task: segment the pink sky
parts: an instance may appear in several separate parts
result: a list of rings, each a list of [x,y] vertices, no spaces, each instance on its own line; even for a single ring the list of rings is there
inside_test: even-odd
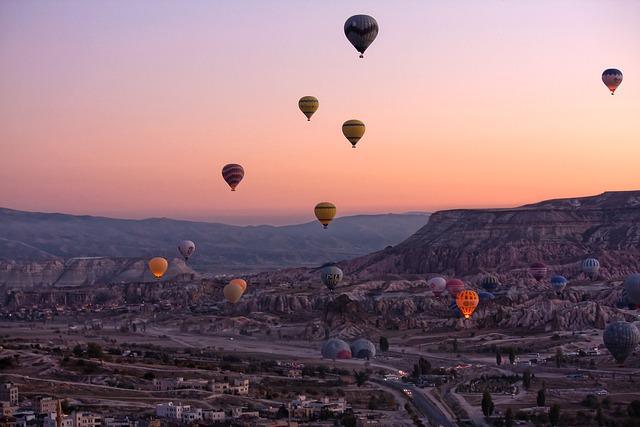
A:
[[[0,207],[136,218],[158,216],[242,223],[289,223],[313,219],[313,207],[317,201],[334,201],[340,214],[434,210],[453,207],[511,206],[550,198],[589,195],[608,190],[640,189],[640,1],[462,1],[452,2],[328,1],[324,2],[206,1],[60,1],[52,2],[7,0],[0,3]],[[380,23],[380,34],[361,61],[343,35],[344,19],[356,13],[372,14]],[[353,118],[364,121],[368,130],[355,151],[341,134],[341,122]],[[232,194],[219,174],[222,166],[230,162],[243,164],[247,177]],[[615,96],[610,96],[599,77],[609,66],[621,69],[626,77]],[[309,124],[296,106],[302,95],[317,95],[321,107]]]

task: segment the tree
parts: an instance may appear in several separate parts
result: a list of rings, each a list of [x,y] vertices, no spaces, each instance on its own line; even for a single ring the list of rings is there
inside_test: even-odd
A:
[[[557,404],[553,404],[550,409],[549,412],[549,419],[552,426],[557,426],[560,419],[560,406]]]
[[[387,338],[383,336],[381,336],[379,340],[379,345],[381,352],[387,352],[389,349],[389,343]]]
[[[494,404],[492,400],[491,393],[490,395],[489,391],[485,390],[483,394],[481,405],[483,414],[487,417],[491,416],[494,410]]]
[[[354,377],[357,385],[360,387],[366,383],[366,382],[369,378],[369,374],[365,371],[355,371],[354,369]]]
[[[531,372],[528,368],[523,374],[523,385],[525,389],[529,389],[529,388],[531,384]]]
[[[102,358],[103,356],[103,352],[102,348],[99,344],[91,342],[87,344],[87,352],[89,357],[94,358]]]
[[[515,362],[516,356],[515,350],[513,348],[509,348],[509,352],[508,353],[509,357],[509,361],[512,366]]]
[[[155,374],[153,372],[149,371],[147,371],[143,376],[144,379],[147,380],[151,380],[155,379]]]
[[[81,345],[79,344],[78,344],[72,349],[73,353],[76,357],[80,357],[82,356],[84,352]]]
[[[627,408],[628,413],[630,417],[636,418],[640,418],[640,400],[632,400],[634,401],[630,402]]]
[[[278,410],[276,414],[276,418],[280,419],[289,417],[289,412],[283,404]]]
[[[505,427],[513,427],[514,417],[512,408],[508,408],[506,411],[505,416]]]
[[[602,426],[606,423],[605,422],[601,406],[598,406],[596,413],[596,417],[595,418],[598,424],[598,426]]]
[[[556,363],[556,367],[559,368],[561,367],[564,357],[563,352],[561,347],[558,347],[556,351],[555,359]]]
[[[454,353],[457,353],[459,349],[458,346],[458,342],[457,338],[454,338],[452,345],[452,349]]]
[[[429,374],[431,370],[431,366],[430,362],[426,359],[422,357],[420,357],[418,364],[420,372],[421,375],[425,375]]]
[[[538,390],[536,402],[537,402],[537,406],[541,407],[545,406],[546,399],[545,390],[543,387],[542,389]]]
[[[497,349],[496,352],[496,363],[499,367],[501,365],[502,361],[502,357],[501,353],[499,349]]]

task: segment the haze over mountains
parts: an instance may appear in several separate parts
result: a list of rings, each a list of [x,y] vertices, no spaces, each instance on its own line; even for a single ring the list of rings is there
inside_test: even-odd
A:
[[[292,266],[314,266],[328,261],[348,259],[366,254],[403,241],[427,222],[428,214],[423,213],[349,216],[336,219],[326,231],[315,221],[303,224],[284,226],[236,226],[214,223],[183,221],[164,218],[155,218],[140,220],[126,220],[101,217],[29,212],[0,208],[0,259],[20,261],[49,260],[57,258],[87,257],[144,258],[162,256],[172,259],[177,256],[176,246],[179,241],[185,239],[193,240],[197,246],[196,253],[189,262],[195,269],[215,272],[264,270]]]

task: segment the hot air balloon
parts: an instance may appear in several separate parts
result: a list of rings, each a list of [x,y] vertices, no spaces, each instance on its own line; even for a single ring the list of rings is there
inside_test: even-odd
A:
[[[593,277],[597,276],[598,273],[600,268],[600,264],[598,260],[595,258],[586,258],[582,263],[582,271],[587,275]]]
[[[460,291],[464,290],[464,286],[465,288],[464,282],[459,279],[451,279],[446,282],[446,283],[445,287],[449,295],[455,298]]]
[[[375,357],[376,353],[376,349],[374,344],[370,341],[364,338],[360,338],[351,343],[350,348],[352,357],[362,359],[368,359]]]
[[[500,284],[499,280],[496,276],[490,275],[488,275],[483,278],[480,282],[480,286],[481,286],[486,290],[490,292],[495,291],[498,287]]]
[[[149,269],[154,276],[159,279],[165,274],[168,268],[168,262],[165,258],[161,257],[156,257],[149,260],[148,265]]]
[[[487,302],[495,299],[495,295],[487,291],[479,291],[478,294],[481,303],[482,302]]]
[[[319,102],[317,98],[312,96],[305,96],[301,98],[298,103],[299,108],[306,117],[310,121],[311,116],[318,110],[319,106]]]
[[[623,285],[626,292],[628,301],[635,305],[640,305],[640,273],[633,273],[627,277],[624,281]]]
[[[533,264],[529,267],[529,271],[533,278],[537,280],[538,281],[540,281],[545,278],[548,272],[548,268],[545,264],[537,262]]]
[[[344,135],[352,145],[352,148],[356,148],[356,145],[365,133],[365,127],[364,123],[359,120],[352,119],[354,120],[349,120],[343,123],[342,127],[342,131]]]
[[[195,249],[195,243],[192,241],[188,240],[184,240],[178,243],[178,251],[184,258],[186,262],[193,253],[194,253]]]
[[[446,280],[442,277],[433,277],[427,281],[426,287],[437,297],[441,295],[446,289]]]
[[[341,281],[343,277],[343,271],[334,264],[330,263],[323,266],[320,271],[321,279],[324,285],[332,292],[335,288]]]
[[[479,302],[479,295],[475,291],[469,290],[461,290],[456,296],[456,304],[465,318],[466,319],[470,318],[477,306]]]
[[[352,355],[350,347],[346,342],[340,339],[333,338],[324,342],[321,349],[321,353],[323,358],[332,359],[332,360],[341,359],[350,359]]]
[[[222,170],[222,174],[223,178],[230,187],[233,192],[237,186],[242,180],[244,176],[244,170],[242,166],[238,164],[226,164]]]
[[[356,49],[360,54],[360,58],[363,58],[363,54],[375,39],[377,37],[379,29],[377,22],[373,17],[366,15],[355,15],[346,20],[344,27],[344,31],[345,35],[349,41]]]
[[[553,289],[557,292],[561,292],[566,286],[568,282],[568,281],[565,277],[560,275],[556,275],[551,278],[550,282]]]
[[[332,221],[336,214],[336,206],[329,202],[322,202],[315,205],[314,211],[315,215],[319,221],[324,227],[326,229],[329,223]]]
[[[602,80],[605,85],[610,91],[612,96],[614,93],[617,88],[621,83],[623,79],[623,75],[621,71],[617,69],[611,68],[612,69],[607,69],[603,72],[602,76]]]
[[[604,345],[614,357],[616,361],[622,365],[629,355],[631,355],[634,350],[640,342],[640,333],[634,324],[622,321],[617,321],[607,325],[604,331],[603,336]]]
[[[616,307],[620,309],[625,309],[634,310],[638,307],[636,305],[629,302],[626,290],[623,286],[619,300],[616,303]]]
[[[223,289],[223,293],[225,298],[232,304],[234,304],[238,302],[242,296],[246,288],[246,282],[241,279],[234,279],[228,283]]]

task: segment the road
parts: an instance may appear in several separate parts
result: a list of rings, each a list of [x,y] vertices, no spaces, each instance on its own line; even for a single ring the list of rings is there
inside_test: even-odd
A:
[[[383,383],[401,392],[405,389],[411,390],[412,396],[412,402],[418,409],[428,420],[430,424],[440,427],[454,427],[457,425],[449,419],[441,410],[413,385],[407,384],[397,381],[387,381]]]

